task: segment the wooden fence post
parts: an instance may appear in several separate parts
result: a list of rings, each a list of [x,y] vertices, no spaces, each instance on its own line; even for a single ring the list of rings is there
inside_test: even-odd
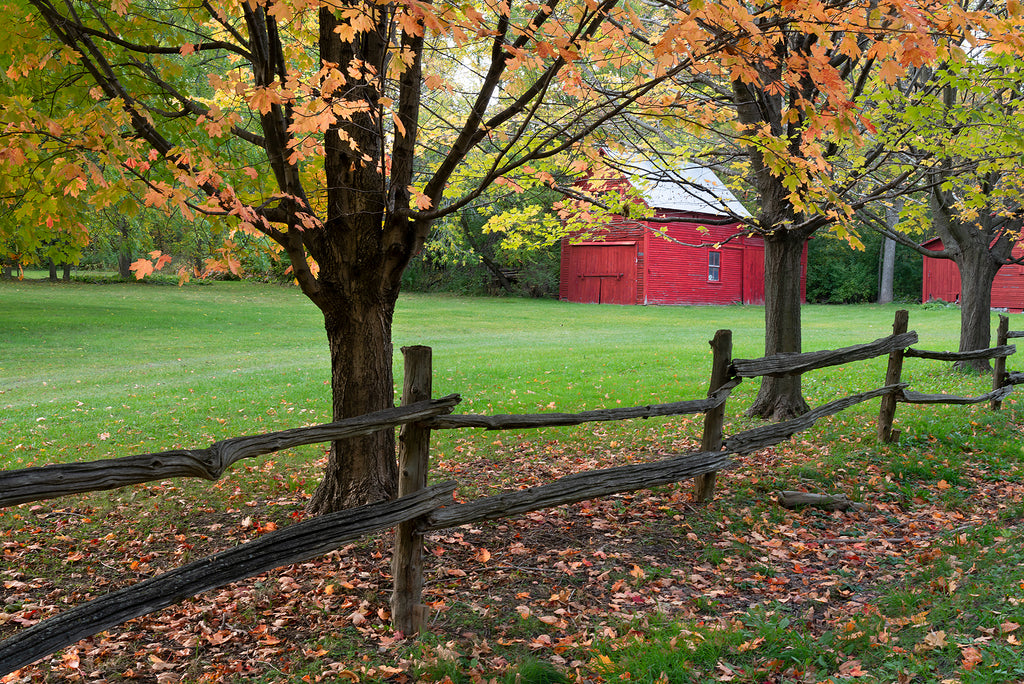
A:
[[[730,367],[732,363],[732,330],[718,330],[710,343],[713,353],[712,367],[708,395],[712,394],[728,381]],[[723,443],[722,430],[725,412],[725,401],[721,405],[705,413],[701,449],[705,452],[721,451]],[[696,477],[694,483],[694,501],[705,502],[713,498],[717,476],[717,472],[711,472]]]
[[[892,443],[898,439],[899,431],[893,431],[893,422],[896,410],[897,400],[896,392],[882,396],[881,401],[877,433],[878,439],[885,443]],[[885,386],[900,384],[905,350],[899,349],[890,353],[885,379]],[[898,310],[895,315],[893,330],[893,335],[899,335],[907,332],[909,317],[908,310]]]
[[[1004,386],[1006,370],[1006,357],[1001,356],[996,358],[993,367],[993,377],[992,386],[993,390],[997,390]],[[997,330],[997,338],[996,345],[1001,346],[1006,345],[1008,341],[1009,323],[1009,318],[1005,315],[999,315],[999,322]],[[991,402],[991,410],[996,411],[1000,410],[1002,401],[994,398]]]
[[[419,520],[415,519],[397,525],[392,563],[393,589],[391,603],[393,629],[406,635],[412,635],[422,630],[426,623],[427,607],[421,602],[423,585],[423,539]],[[398,496],[402,497],[426,487],[429,464],[429,450],[430,430],[417,423],[408,423],[401,428],[399,439],[399,473]],[[405,367],[402,404],[406,405],[431,398],[432,386],[432,349],[425,346],[402,347]]]

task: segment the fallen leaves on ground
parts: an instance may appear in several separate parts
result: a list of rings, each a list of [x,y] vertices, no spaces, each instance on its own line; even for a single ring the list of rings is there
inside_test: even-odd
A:
[[[784,605],[809,634],[832,630],[848,639],[867,638],[882,648],[902,629],[930,626],[927,611],[901,618],[886,618],[878,634],[863,635],[859,619],[879,613],[875,600],[917,568],[944,560],[937,542],[942,534],[971,545],[971,530],[997,519],[997,502],[1021,504],[1024,488],[1019,478],[976,477],[963,472],[965,505],[947,508],[940,499],[912,501],[891,494],[882,469],[872,466],[836,486],[856,486],[870,509],[856,512],[788,511],[770,505],[772,474],[819,458],[820,448],[796,441],[738,459],[737,468],[719,479],[718,503],[699,509],[692,504],[689,483],[606,498],[426,535],[426,602],[433,638],[417,650],[421,659],[467,658],[482,673],[508,669],[507,649],[518,647],[563,668],[579,681],[602,681],[605,656],[580,657],[594,641],[624,638],[623,627],[637,616],[659,614],[727,628],[745,619],[756,606]],[[1,680],[5,684],[51,681],[100,682],[116,674],[129,681],[233,681],[259,676],[266,681],[412,681],[413,663],[406,659],[411,641],[390,629],[390,536],[380,534],[321,557],[218,589],[85,640]],[[291,494],[274,499],[241,500],[231,511],[184,504],[175,525],[147,526],[144,512],[166,523],[151,506],[74,504],[75,499],[17,507],[5,513],[2,543],[0,638],[84,601],[301,519],[305,498]],[[640,450],[571,453],[556,442],[503,447],[501,458],[440,459],[436,477],[526,488],[569,473],[643,459]],[[1015,643],[1020,624],[1006,619],[998,629],[959,642],[940,628],[929,629],[915,648],[925,651],[953,648],[960,668],[969,672],[984,663],[985,639]],[[956,592],[971,570],[951,563],[927,591]],[[734,665],[718,662],[706,672],[709,681],[753,681]],[[859,659],[842,659],[833,675],[852,681],[868,675]],[[178,496],[170,482],[137,489],[160,501]],[[765,644],[751,637],[737,649],[755,655]],[[336,634],[362,645],[359,654],[339,647]],[[933,484],[940,495],[954,486],[943,480]],[[763,682],[806,681],[773,675]]]

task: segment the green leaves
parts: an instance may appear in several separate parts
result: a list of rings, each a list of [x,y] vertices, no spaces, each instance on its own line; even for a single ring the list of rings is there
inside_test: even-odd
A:
[[[1017,211],[1024,180],[1018,161],[1024,150],[1024,102],[1021,97],[1024,80],[1024,61],[1010,54],[983,54],[979,52],[962,56],[934,68],[917,72],[913,79],[879,90],[872,115],[877,127],[879,138],[904,151],[902,161],[894,161],[894,173],[928,168],[941,175],[942,189],[954,204],[948,208],[966,222],[975,221],[980,214],[998,215]],[[906,225],[927,228],[922,208],[908,204],[905,210]]]

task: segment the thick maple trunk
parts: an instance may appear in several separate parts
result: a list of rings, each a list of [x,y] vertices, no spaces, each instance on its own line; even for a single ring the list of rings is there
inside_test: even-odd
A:
[[[760,146],[752,145],[748,149],[753,171],[751,179],[758,196],[758,221],[764,241],[765,355],[801,351],[800,285],[804,244],[813,230],[792,230],[785,227],[795,224],[798,214],[790,196],[791,192],[783,177],[771,169]],[[787,136],[789,151],[796,157],[800,156],[800,126],[795,122],[786,123],[782,117],[784,106],[781,94],[777,92],[770,93],[744,80],[737,80],[732,83],[738,121],[756,138],[755,131],[766,124],[774,135]],[[806,412],[808,408],[801,394],[801,379],[799,375],[782,377],[763,377],[755,403],[747,411],[748,415],[779,421],[788,419]],[[775,44],[779,59],[772,67],[765,63],[765,76],[774,81],[781,77],[781,65],[790,46],[784,40]]]
[[[346,65],[384,65],[389,58],[387,35],[390,13],[372,4],[342,3],[338,6],[360,6],[379,29],[360,33],[351,41],[341,39],[339,31],[350,19],[334,16],[338,8],[321,7],[319,45],[322,62],[339,66],[349,79],[344,87],[330,93],[333,101],[356,103],[353,114],[342,117],[324,134],[324,172],[326,180],[326,203],[322,229],[303,235],[303,241],[321,269],[315,280],[307,272],[299,282],[323,313],[331,356],[333,415],[338,420],[394,406],[394,386],[392,374],[392,320],[402,272],[416,247],[412,227],[404,210],[408,205],[407,188],[412,167],[413,147],[396,145],[398,152],[387,159],[380,118],[378,83],[372,74],[362,74],[362,67],[346,71]],[[323,478],[308,506],[311,513],[320,514],[395,497],[398,482],[394,431],[389,430],[332,444]],[[290,150],[277,145],[275,159],[287,159]],[[415,111],[407,124],[407,130],[415,130]],[[303,268],[301,253],[291,261]],[[384,176],[390,162],[391,184]],[[283,166],[281,171],[286,182],[288,169]]]
[[[990,346],[991,332],[991,295],[994,278],[1000,266],[991,258],[988,249],[972,249],[972,244],[962,248],[956,259],[961,281],[961,327],[959,345],[959,351],[971,351],[979,349],[986,349]],[[956,367],[981,372],[988,372],[990,368],[988,359],[977,359],[957,362]]]
[[[929,199],[935,229],[957,266],[960,277],[960,292],[961,324],[959,351],[963,352],[989,348],[991,335],[991,296],[994,279],[1001,266],[1010,260],[1014,241],[1009,236],[1020,230],[1019,222],[1013,229],[990,214],[983,214],[977,222],[960,221],[952,209],[955,200],[945,192],[933,191]],[[988,359],[957,361],[955,367],[980,372],[989,372]]]
[[[337,306],[324,312],[325,324],[331,356],[333,419],[339,420],[394,406],[391,333],[394,302],[383,297],[350,300],[346,306]],[[323,478],[307,507],[311,513],[321,514],[392,498],[396,494],[397,472],[394,430],[385,430],[373,434],[335,442],[331,446]],[[363,289],[376,292],[380,287],[374,286]]]
[[[805,240],[803,235],[793,231],[779,230],[765,237],[765,355],[801,351],[801,310],[800,281],[803,249]],[[809,409],[802,396],[800,374],[781,377],[764,377],[754,403],[747,414],[778,421],[796,417]]]

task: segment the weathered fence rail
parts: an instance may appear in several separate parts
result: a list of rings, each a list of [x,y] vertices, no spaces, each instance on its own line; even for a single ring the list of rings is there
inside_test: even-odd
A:
[[[953,352],[922,350],[908,348],[903,355],[907,358],[918,358],[945,361],[954,361],[1004,358],[1015,353],[1016,349],[1014,345],[1004,345],[987,349],[962,352]]]
[[[551,483],[521,490],[512,491],[438,509],[427,516],[425,529],[440,529],[500,518],[604,496],[678,482],[708,472],[722,470],[730,466],[729,451],[695,452],[672,456],[658,461],[583,472],[565,476]]]
[[[911,391],[903,391],[898,400],[904,403],[925,404],[967,405],[991,401],[1000,401],[1012,392],[1013,386],[1006,386],[996,390],[973,397],[967,397],[945,394],[930,394]]]
[[[370,533],[385,529],[433,510],[455,490],[455,484],[450,482],[425,489],[398,500],[350,509],[300,522],[267,534],[259,538],[123,588],[82,604],[21,630],[0,644],[0,677],[85,638],[134,618],[143,616],[200,593],[261,573],[327,553]]]
[[[800,374],[813,370],[865,360],[883,355],[899,349],[903,349],[918,341],[917,332],[903,332],[865,344],[851,346],[835,350],[829,350],[801,353],[778,354],[751,360],[734,359],[733,363],[737,376],[746,378]]]
[[[423,347],[402,348],[407,360],[402,406],[331,424],[224,440],[202,450],[179,450],[78,464],[57,465],[0,472],[0,507],[60,496],[182,476],[216,479],[236,461],[299,445],[315,443],[401,426],[399,499],[304,521],[80,605],[18,632],[0,644],[0,675],[6,674],[86,637],[210,589],[329,552],[367,533],[397,527],[393,563],[393,619],[397,630],[410,634],[421,629],[427,612],[420,601],[423,583],[422,533],[694,478],[696,501],[712,496],[717,472],[730,466],[730,456],[767,448],[811,427],[819,419],[880,396],[879,438],[888,442],[896,437],[892,424],[896,401],[958,404],[991,401],[994,409],[1024,377],[1024,373],[1006,373],[1004,360],[1015,351],[1005,340],[1024,336],[1001,322],[998,344],[994,349],[963,353],[925,352],[910,349],[918,335],[907,331],[907,313],[898,311],[892,335],[870,343],[833,350],[771,356],[753,360],[731,359],[731,332],[719,330],[711,344],[714,354],[707,398],[649,406],[555,414],[477,416],[449,414],[460,400],[457,395],[431,400],[430,349]],[[453,482],[426,487],[431,430],[477,428],[500,430],[545,427],[695,413],[705,413],[701,450],[644,463],[572,474],[541,486],[506,492],[460,504],[450,504]],[[747,430],[726,438],[722,433],[726,400],[743,378],[795,374],[886,355],[890,355],[884,386],[831,401],[795,419]],[[910,393],[900,377],[904,357],[950,360],[996,358],[992,392],[975,398]]]
[[[731,453],[746,454],[777,444],[797,433],[809,429],[820,418],[835,414],[862,402],[902,390],[905,385],[891,385],[849,396],[827,403],[791,420],[767,425],[745,431],[724,440],[725,450]]]
[[[1008,329],[1009,320],[1007,316],[1000,315],[996,346],[987,349],[952,352],[924,350],[910,348],[893,350],[890,354],[885,383],[895,384],[900,382],[904,358],[914,358],[955,362],[969,360],[994,359],[992,391],[975,397],[967,397],[945,394],[931,394],[899,389],[882,399],[878,422],[878,438],[884,442],[892,442],[898,439],[899,431],[892,428],[897,403],[963,405],[990,402],[992,410],[999,410],[1002,401],[1013,389],[1014,382],[1011,374],[1005,372],[1005,359],[1016,352],[1015,346],[1005,344],[1010,337],[1024,337],[1024,331],[1012,334]],[[905,332],[908,324],[908,311],[899,310],[894,320],[893,329],[894,336]]]
[[[527,414],[506,415],[502,414],[490,415],[467,414],[443,415],[424,421],[424,425],[431,429],[483,428],[487,430],[505,430],[568,426],[573,426],[591,422],[617,421],[630,419],[674,416],[707,412],[724,404],[730,393],[741,381],[737,378],[725,384],[707,399],[685,401],[636,407],[591,410],[573,414],[565,413]]]
[[[385,410],[333,423],[218,441],[206,449],[190,450],[175,450],[81,463],[58,464],[0,472],[0,508],[71,494],[105,490],[175,477],[195,477],[215,481],[232,465],[238,461],[298,446],[326,442],[369,433],[427,419],[451,411],[460,400],[457,394],[439,399]]]

